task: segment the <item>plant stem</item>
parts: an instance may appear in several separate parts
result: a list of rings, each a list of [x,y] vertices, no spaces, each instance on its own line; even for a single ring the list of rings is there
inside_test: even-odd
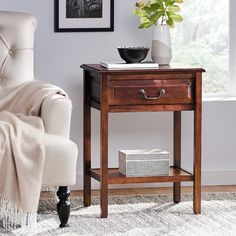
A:
[[[163,25],[164,20],[164,16],[162,16],[161,26],[162,25]]]
[[[163,25],[163,23],[167,20],[166,17],[166,13],[168,6],[165,2],[164,4],[164,13],[165,13],[162,17],[161,25]]]

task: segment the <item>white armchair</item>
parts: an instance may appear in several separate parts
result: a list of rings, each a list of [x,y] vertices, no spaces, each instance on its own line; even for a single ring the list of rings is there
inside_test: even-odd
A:
[[[60,200],[57,206],[58,214],[61,222],[60,226],[65,227],[69,218],[70,206],[68,199],[70,192],[67,186],[75,184],[76,178],[77,145],[70,140],[69,141],[69,136],[71,113],[72,108],[71,101],[67,98],[59,94],[55,94],[47,97],[43,102],[41,109],[41,117],[43,121],[45,130],[44,140],[45,148],[45,162],[43,176],[43,187],[59,187],[57,194]],[[13,91],[15,87],[27,81],[34,79],[34,73],[33,69],[34,61],[34,34],[37,22],[35,18],[29,14],[0,11],[0,99],[4,98],[8,94]]]

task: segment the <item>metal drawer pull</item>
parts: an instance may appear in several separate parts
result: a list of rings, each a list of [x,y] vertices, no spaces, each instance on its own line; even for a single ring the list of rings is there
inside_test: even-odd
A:
[[[161,89],[159,95],[160,96],[154,97],[148,97],[145,90],[143,89],[142,88],[139,92],[142,96],[143,94],[143,97],[147,100],[155,100],[160,99],[165,93],[166,95],[166,90],[165,89]]]

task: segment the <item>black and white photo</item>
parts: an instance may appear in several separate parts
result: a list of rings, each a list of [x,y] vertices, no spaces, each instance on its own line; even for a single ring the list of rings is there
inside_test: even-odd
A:
[[[114,31],[114,0],[54,0],[55,6],[55,32],[74,32],[103,31]]]
[[[101,18],[102,16],[102,8],[103,0],[67,0],[66,3],[66,17],[69,18]]]

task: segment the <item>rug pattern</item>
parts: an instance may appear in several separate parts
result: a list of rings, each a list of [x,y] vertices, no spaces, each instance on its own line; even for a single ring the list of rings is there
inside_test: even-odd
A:
[[[113,235],[118,236],[122,235],[135,236],[144,236],[148,235],[153,236],[218,236],[236,236],[236,193],[204,193],[202,196],[202,215],[194,215],[192,208],[192,194],[182,194],[182,202],[178,204],[173,203],[172,195],[148,195],[126,196],[115,196],[109,197],[109,217],[106,219],[100,219],[100,214],[99,197],[92,198],[92,206],[85,208],[82,207],[82,198],[71,198],[71,206],[72,210],[68,228],[60,229],[58,227],[59,223],[55,208],[55,203],[52,199],[40,200],[37,231],[30,234],[21,234],[19,230],[8,232],[4,230],[0,227],[0,235],[35,235],[40,236],[53,235],[64,235],[68,236],[79,235],[97,236],[104,235]]]

